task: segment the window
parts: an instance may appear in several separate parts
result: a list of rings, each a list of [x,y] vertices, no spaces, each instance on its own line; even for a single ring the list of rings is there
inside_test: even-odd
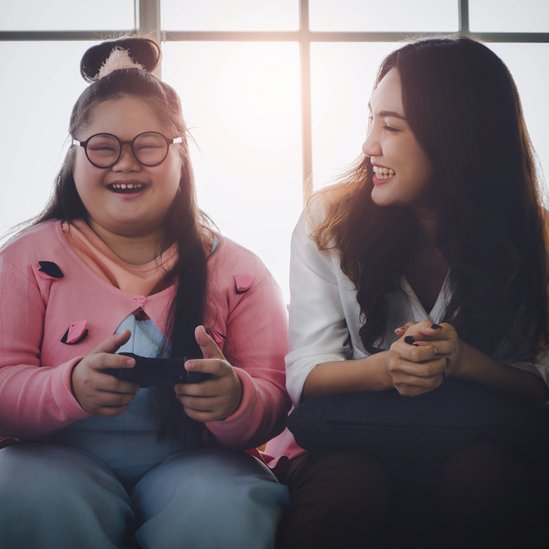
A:
[[[40,212],[45,203],[66,150],[68,120],[71,107],[85,85],[79,74],[79,60],[87,47],[101,39],[137,32],[156,36],[163,48],[162,78],[175,87],[182,98],[184,113],[196,143],[191,148],[200,204],[226,235],[255,251],[273,272],[288,299],[287,278],[290,234],[306,198],[316,189],[332,182],[359,155],[366,127],[367,103],[378,64],[387,53],[412,37],[457,32],[482,40],[505,60],[515,78],[522,98],[526,119],[542,170],[549,171],[549,106],[545,100],[544,64],[549,57],[549,4],[544,0],[440,0],[233,0],[97,0],[89,4],[68,0],[4,0],[0,5],[0,54],[3,77],[0,110],[4,129],[0,138],[0,160],[3,168],[2,199],[0,203],[0,235],[17,223]]]

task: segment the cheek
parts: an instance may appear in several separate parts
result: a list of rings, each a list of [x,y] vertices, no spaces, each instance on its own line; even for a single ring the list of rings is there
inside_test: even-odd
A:
[[[431,184],[433,177],[433,167],[430,161],[426,156],[422,149],[416,148],[414,155],[415,160],[413,173],[418,187],[425,188]]]
[[[182,165],[181,161],[177,158],[172,161],[166,168],[164,175],[164,180],[166,183],[166,189],[174,193],[178,190],[181,178],[182,172]]]
[[[80,154],[75,160],[72,172],[75,183],[77,189],[84,189],[99,181],[101,174],[98,174],[97,169],[92,166],[87,160],[80,157]]]

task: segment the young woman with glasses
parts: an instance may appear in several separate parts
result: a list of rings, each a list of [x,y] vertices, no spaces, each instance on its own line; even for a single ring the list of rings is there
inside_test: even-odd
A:
[[[217,233],[197,206],[185,126],[177,93],[151,73],[159,61],[159,49],[151,39],[129,38],[102,43],[87,50],[81,62],[82,75],[91,83],[75,103],[69,123],[73,144],[60,171],[50,203],[34,223],[16,236],[0,251],[0,433],[16,442],[0,450],[0,547],[105,549],[110,547],[177,548],[272,548],[276,524],[287,498],[286,490],[250,451],[282,430],[290,401],[285,391],[283,358],[287,350],[286,315],[280,292],[268,271],[255,255]],[[206,374],[199,383],[186,382],[185,374]],[[148,363],[135,356],[155,359],[144,377],[140,366]],[[166,358],[175,359],[161,378]]]

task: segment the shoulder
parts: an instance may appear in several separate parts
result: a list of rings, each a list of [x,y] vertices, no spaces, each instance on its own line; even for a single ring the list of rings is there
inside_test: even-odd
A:
[[[259,257],[252,251],[240,244],[224,236],[217,234],[218,243],[209,260],[218,267],[225,266],[247,266],[255,268],[260,268],[264,267],[263,263]]]
[[[310,199],[309,199],[299,221],[311,230],[315,229],[321,224],[326,222],[328,214],[331,196],[329,189],[314,193]]]
[[[309,199],[296,228],[297,231],[305,232],[323,249],[329,249],[335,247],[333,239],[335,234],[335,229],[342,224],[346,223],[349,213],[349,204],[353,201],[359,199],[355,196],[356,192],[350,184],[338,183],[337,184],[326,187],[317,192]]]
[[[25,257],[43,254],[46,249],[49,254],[63,245],[61,225],[61,222],[57,220],[48,220],[28,227],[23,229],[7,241],[0,250],[1,255],[6,258],[12,258]]]
[[[254,252],[226,237],[217,234],[219,243],[210,257],[208,261],[209,285],[216,287],[223,287],[231,290],[236,288],[237,292],[242,290],[244,286],[251,288],[266,280],[272,279],[271,274],[261,259]]]

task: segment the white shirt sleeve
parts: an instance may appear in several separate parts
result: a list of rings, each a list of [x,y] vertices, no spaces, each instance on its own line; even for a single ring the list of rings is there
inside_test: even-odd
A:
[[[336,252],[329,250],[320,251],[310,235],[311,231],[305,211],[297,223],[292,236],[290,267],[290,286],[289,329],[290,351],[286,358],[286,387],[295,405],[300,402],[305,380],[317,364],[333,361],[344,360],[351,354],[348,331],[342,306],[336,273],[339,269],[339,260]]]
[[[509,366],[526,371],[539,376],[544,380],[545,384],[549,387],[549,351],[543,351],[536,356],[533,362],[523,362],[507,363]]]

